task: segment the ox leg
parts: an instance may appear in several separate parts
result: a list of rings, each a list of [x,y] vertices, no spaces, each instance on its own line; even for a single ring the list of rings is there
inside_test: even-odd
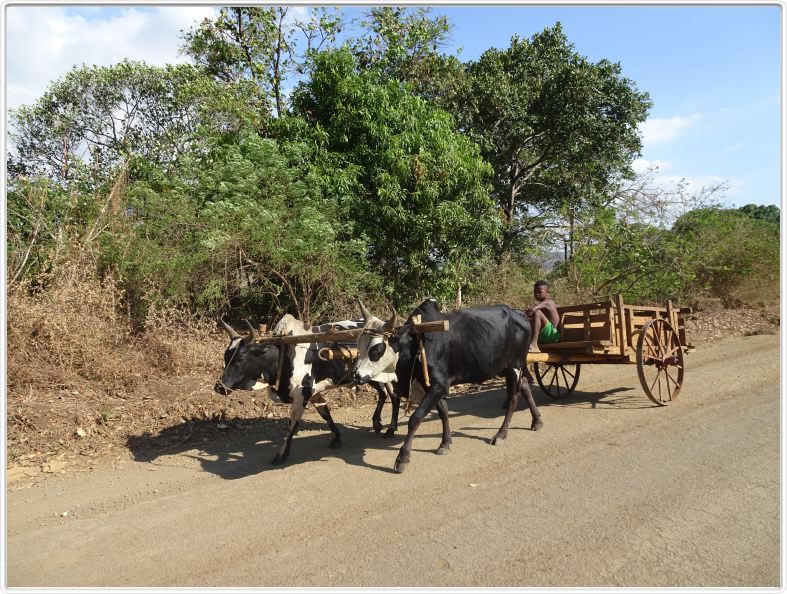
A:
[[[387,397],[386,391],[383,388],[379,382],[371,382],[373,386],[378,393],[378,398],[376,408],[373,414],[372,420],[374,432],[379,434],[382,430],[381,413],[382,410]]]
[[[437,411],[442,423],[442,430],[443,430],[441,443],[436,453],[439,455],[443,455],[448,454],[452,444],[452,439],[449,425],[447,401],[442,397],[436,404]]]
[[[388,429],[385,434],[384,438],[392,438],[398,428],[398,417],[400,406],[400,397],[396,393],[390,381],[385,384],[385,389],[390,397],[392,406],[391,421]]]
[[[291,413],[288,422],[288,433],[279,451],[271,462],[275,465],[281,465],[285,463],[290,451],[291,444],[293,436],[297,433],[299,423],[305,408],[303,398],[301,395],[300,398],[295,398],[291,406]]]
[[[539,410],[532,395],[532,391],[530,386],[530,382],[520,382],[519,388],[526,399],[530,410],[532,419],[531,426],[531,430],[536,431],[542,428],[543,424]]]
[[[526,362],[522,368],[525,378],[529,387],[533,387],[532,386],[534,382],[534,378],[529,369],[529,368]],[[508,395],[501,407],[504,411],[508,406],[510,398]]]
[[[403,472],[410,461],[410,453],[413,439],[416,432],[425,417],[445,394],[448,391],[432,386],[424,396],[421,402],[417,408],[412,414],[408,422],[408,432],[404,442],[396,459],[394,467],[395,472],[399,473]]]
[[[330,447],[334,449],[338,448],[342,445],[341,436],[337,427],[332,418],[325,398],[321,395],[316,395],[311,400],[321,417],[326,421],[333,435],[329,448]]]
[[[505,372],[507,391],[508,396],[506,401],[507,405],[503,423],[501,427],[491,441],[491,445],[499,445],[507,438],[510,421],[517,406],[519,399],[519,387],[521,371],[516,369],[509,369]]]

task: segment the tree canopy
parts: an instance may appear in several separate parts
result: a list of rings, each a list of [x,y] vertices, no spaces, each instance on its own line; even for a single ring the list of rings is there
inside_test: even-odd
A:
[[[469,75],[465,95],[454,107],[462,130],[481,146],[482,155],[493,167],[493,193],[506,223],[505,240],[510,242],[542,223],[542,216],[563,212],[569,203],[586,203],[608,190],[614,181],[632,174],[631,163],[642,147],[636,127],[645,120],[650,106],[648,94],[639,91],[633,81],[623,77],[620,64],[604,60],[593,64],[576,52],[559,23],[528,39],[512,38],[510,46],[503,50],[489,49],[477,60],[466,65]]]
[[[122,292],[117,302],[142,326],[151,306],[160,304],[211,315],[224,307],[270,322],[286,310],[310,322],[348,315],[357,294],[374,307],[392,303],[401,311],[430,295],[446,303],[499,301],[504,292],[517,305],[529,301],[533,277],[546,275],[570,294],[597,297],[619,291],[645,302],[707,294],[745,295],[750,282],[778,282],[778,207],[749,205],[733,211],[711,203],[723,184],[691,195],[685,182],[668,192],[646,175],[634,176],[630,165],[642,147],[637,129],[647,116],[652,102],[612,59],[593,62],[578,54],[558,23],[526,39],[515,35],[506,49],[490,49],[468,63],[446,52],[451,32],[449,21],[425,8],[373,7],[353,26],[338,9],[318,8],[301,19],[288,7],[227,7],[182,33],[182,51],[195,63],[157,67],[127,60],[109,67],[80,66],[53,82],[36,102],[10,112],[11,144],[8,159],[8,281],[41,292],[66,261],[88,262]],[[567,234],[564,257],[555,256]]]

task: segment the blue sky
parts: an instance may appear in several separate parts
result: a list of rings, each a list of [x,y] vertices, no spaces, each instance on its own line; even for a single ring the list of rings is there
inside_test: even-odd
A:
[[[641,129],[644,141],[643,158],[636,163],[640,171],[652,164],[659,164],[658,178],[669,185],[684,177],[692,191],[726,180],[730,187],[721,198],[726,205],[781,204],[781,143],[782,129],[780,39],[781,7],[774,5],[634,6],[433,6],[433,14],[445,14],[453,26],[452,41],[464,60],[476,59],[488,47],[507,48],[512,35],[528,37],[559,20],[577,52],[594,61],[604,58],[621,63],[623,74],[649,93],[654,104],[647,122]],[[62,75],[75,64],[111,64],[127,57],[158,64],[186,61],[177,54],[178,32],[212,11],[208,6],[132,7],[72,7],[62,6],[6,6],[6,100],[11,107],[32,101],[43,92],[49,82]],[[362,6],[346,11],[357,14]]]

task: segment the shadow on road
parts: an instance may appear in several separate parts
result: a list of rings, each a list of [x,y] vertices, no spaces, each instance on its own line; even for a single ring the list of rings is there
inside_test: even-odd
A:
[[[350,464],[393,473],[393,461],[406,431],[401,428],[396,436],[388,439],[376,434],[368,427],[338,424],[343,443],[342,448],[330,449],[331,434],[323,420],[301,420],[298,433],[293,439],[290,456],[284,466],[275,466],[271,463],[286,435],[287,419],[261,419],[225,419],[222,423],[227,429],[219,430],[213,421],[199,420],[180,423],[167,428],[157,435],[145,434],[128,437],[127,445],[135,460],[141,462],[155,462],[170,456],[179,455],[199,461],[202,469],[226,479],[235,479],[330,457],[338,458]],[[363,459],[367,449],[383,449],[392,451],[391,468],[370,464]]]
[[[407,419],[402,410],[397,435],[387,439],[373,432],[369,425],[339,424],[344,446],[337,449],[329,449],[331,434],[323,420],[302,419],[287,462],[283,467],[270,464],[286,435],[287,419],[224,419],[221,424],[208,420],[193,420],[170,426],[156,435],[145,433],[128,437],[127,446],[137,461],[165,463],[166,456],[180,455],[196,460],[204,470],[229,480],[329,458],[338,458],[348,464],[391,473],[396,455],[407,431]],[[452,436],[489,442],[502,422],[506,395],[502,382],[491,382],[476,389],[465,390],[448,398],[449,419],[469,415],[491,420],[488,433],[474,434],[457,431],[456,422],[452,424]],[[569,396],[559,400],[552,399],[535,386],[532,393],[539,407],[553,406],[586,408],[627,409],[656,407],[644,395],[629,387],[612,388],[602,392],[576,391]],[[521,400],[508,431],[530,431],[530,416],[526,403]],[[365,460],[366,450],[385,450],[391,452],[390,467],[372,464]],[[439,438],[440,434],[419,432],[413,442],[413,451],[431,451],[417,447],[421,438]],[[431,411],[426,420],[436,418],[436,411]]]

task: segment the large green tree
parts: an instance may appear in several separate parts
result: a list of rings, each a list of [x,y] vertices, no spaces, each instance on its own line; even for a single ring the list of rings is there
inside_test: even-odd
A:
[[[294,110],[305,118],[322,137],[325,151],[333,153],[339,165],[357,170],[363,192],[353,198],[351,213],[356,222],[356,234],[369,242],[369,256],[402,303],[428,293],[438,297],[450,297],[497,234],[497,217],[484,180],[491,172],[480,156],[477,146],[456,131],[451,115],[436,108],[393,81],[382,84],[372,72],[361,72],[355,59],[347,49],[321,53],[317,58],[312,78],[297,90],[293,99]]]
[[[503,245],[505,249],[543,224],[542,214],[562,213],[570,219],[572,211],[605,192],[614,181],[631,174],[630,164],[642,147],[636,127],[646,118],[650,104],[648,94],[639,91],[633,81],[623,77],[620,65],[606,60],[593,63],[577,53],[558,24],[527,39],[512,38],[509,48],[487,50],[478,60],[468,64],[468,76],[464,97],[452,107],[463,131],[480,144],[483,156],[492,165],[494,194],[506,224]]]
[[[185,153],[201,149],[199,143],[206,138],[208,129],[219,135],[236,132],[249,124],[254,116],[234,103],[224,88],[189,65],[154,67],[138,62],[124,61],[116,65],[74,68],[62,78],[52,83],[42,97],[32,104],[11,111],[9,171],[11,178],[41,176],[63,185],[82,180],[88,190],[112,177],[119,163],[133,156],[144,158],[163,167],[172,163]]]

